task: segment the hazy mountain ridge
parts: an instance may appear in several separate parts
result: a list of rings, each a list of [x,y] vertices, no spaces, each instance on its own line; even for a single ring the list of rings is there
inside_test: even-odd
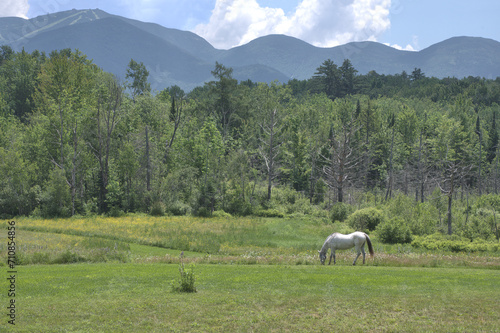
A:
[[[500,76],[500,42],[478,37],[454,37],[417,52],[401,51],[376,42],[355,42],[332,48],[318,48],[296,38],[280,35],[271,35],[258,38],[244,45],[227,50],[218,50],[201,37],[191,32],[166,28],[154,23],[147,23],[109,14],[98,9],[90,10],[74,10],[50,14],[27,20],[16,18],[0,18],[0,45],[11,45],[17,52],[23,48],[29,52],[37,49],[48,53],[53,50],[67,48],[78,49],[104,69],[124,79],[127,65],[131,58],[144,63],[150,72],[150,80],[153,88],[158,90],[176,84],[186,90],[190,90],[213,78],[211,74],[216,61],[234,68],[233,74],[236,79],[269,82],[275,79],[284,82],[292,78],[306,79],[311,77],[324,60],[331,59],[340,66],[344,59],[349,59],[361,75],[373,70],[380,74],[395,74],[404,71],[410,72],[418,66],[427,76],[448,77],[480,76],[492,79]]]

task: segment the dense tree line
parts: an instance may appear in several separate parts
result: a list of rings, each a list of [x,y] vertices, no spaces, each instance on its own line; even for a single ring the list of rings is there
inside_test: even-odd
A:
[[[330,59],[319,65],[314,76],[307,80],[268,84],[238,81],[232,77],[232,70],[217,62],[213,71],[213,80],[187,94],[176,86],[153,93],[148,83],[148,71],[142,63],[130,60],[125,83],[103,71],[78,51],[64,50],[42,53],[14,52],[4,45],[0,51],[0,214],[4,216],[18,215],[59,216],[131,212],[209,215],[216,210],[236,215],[307,212],[312,209],[329,210],[337,202],[352,203],[367,194],[382,202],[402,194],[420,203],[446,198],[445,212],[451,234],[453,199],[498,192],[499,165],[497,121],[500,101],[500,79],[490,80],[479,78],[429,78],[417,67],[411,74],[381,75],[373,71],[365,75],[359,75],[348,59],[338,66]],[[291,203],[302,202],[290,209],[284,208],[283,202]]]

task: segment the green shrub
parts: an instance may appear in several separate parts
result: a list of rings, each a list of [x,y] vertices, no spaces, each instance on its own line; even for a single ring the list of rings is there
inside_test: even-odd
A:
[[[232,216],[232,215],[228,213],[223,210],[217,210],[212,213],[212,217],[227,218],[233,217]]]
[[[331,210],[331,219],[334,224],[336,221],[343,222],[347,219],[352,212],[352,210],[353,210],[351,206],[342,202],[338,202],[333,205],[333,206]]]
[[[402,217],[408,224],[413,235],[423,235],[432,234],[436,229],[436,223],[439,219],[439,214],[436,208],[429,202],[415,204],[413,211],[413,215],[407,219],[404,217]]]
[[[166,209],[168,212],[175,216],[183,216],[188,215],[191,211],[191,206],[180,201],[175,201],[175,202],[169,205]]]
[[[196,279],[194,272],[194,265],[189,265],[191,267],[185,268],[183,260],[183,253],[181,253],[179,267],[180,276],[180,280],[171,282],[172,291],[177,292],[197,292],[195,285]]]
[[[276,217],[283,218],[285,214],[275,209],[264,209],[262,210],[258,210],[255,214],[256,216],[263,217]]]
[[[397,244],[410,243],[412,240],[412,235],[409,227],[404,222],[401,218],[393,218],[393,219],[380,223],[376,228],[378,236],[383,243],[393,244]]]
[[[485,252],[487,251],[496,252],[500,250],[500,245],[496,242],[489,242],[482,240],[474,240],[472,243],[469,239],[455,235],[450,236],[439,234],[432,234],[434,235],[422,236],[417,236],[411,243],[414,248],[421,248],[429,250],[447,251],[454,252]]]
[[[74,252],[67,250],[59,255],[53,262],[56,264],[66,264],[82,262],[86,261],[85,258]]]
[[[45,189],[40,195],[41,213],[42,216],[47,218],[54,217],[69,217],[71,214],[70,205],[71,207],[71,201],[70,190],[65,177],[64,173],[61,169],[57,168],[50,172],[49,179],[46,184]]]
[[[152,206],[150,211],[150,215],[153,216],[164,216],[165,214],[165,207],[163,203],[159,201],[156,201]]]
[[[490,194],[486,194],[488,195],[483,195],[479,197],[473,206],[473,210],[476,210],[481,208],[485,208],[488,210],[493,210],[500,211],[500,195]]]
[[[252,213],[252,207],[251,203],[246,200],[243,200],[243,198],[238,196],[233,196],[229,201],[224,210],[232,215],[243,216],[251,215]]]
[[[50,257],[48,253],[35,252],[32,256],[31,261],[32,264],[46,264],[50,263]]]
[[[196,213],[196,216],[201,217],[210,217],[212,216],[212,212],[210,208],[206,207],[199,207]]]
[[[276,204],[281,205],[291,204],[293,205],[299,198],[299,196],[297,192],[291,188],[287,187],[279,187],[279,186],[273,188],[272,196],[272,200],[276,202]]]
[[[116,206],[112,206],[108,213],[106,215],[110,217],[121,217],[125,215],[124,211],[120,209],[120,208]]]
[[[356,230],[364,231],[371,230],[375,230],[378,224],[380,224],[384,219],[382,211],[372,207],[360,209],[353,213],[348,217],[346,221],[350,226]]]
[[[495,240],[495,231],[494,227],[495,219],[493,215],[472,215],[467,223],[462,223],[456,226],[456,233],[466,238],[471,241],[482,239],[483,240]]]

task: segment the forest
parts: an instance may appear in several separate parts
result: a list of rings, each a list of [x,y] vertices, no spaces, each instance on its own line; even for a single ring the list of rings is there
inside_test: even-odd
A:
[[[234,80],[231,69],[220,63],[214,63],[213,80],[187,93],[176,86],[160,91],[151,91],[146,67],[132,58],[123,81],[103,71],[78,50],[63,49],[46,54],[42,52],[15,52],[7,45],[0,48],[0,217],[5,218],[16,216],[64,217],[103,214],[115,216],[138,212],[157,215],[236,216],[256,215],[278,217],[304,214],[341,222],[349,217],[352,227],[375,229],[378,224],[388,230],[389,238],[400,232],[404,235],[394,241],[404,242],[406,235],[428,235],[438,231],[474,239],[498,240],[496,212],[500,211],[499,136],[496,124],[500,106],[500,79],[427,77],[418,67],[411,73],[384,75],[373,72],[359,74],[348,59],[339,65],[326,58],[310,79],[268,84]],[[379,212],[390,222],[373,222]]]

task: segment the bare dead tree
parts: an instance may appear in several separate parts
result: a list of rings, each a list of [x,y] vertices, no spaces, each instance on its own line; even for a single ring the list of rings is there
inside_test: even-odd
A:
[[[361,157],[354,153],[355,145],[353,141],[355,132],[359,129],[352,117],[347,123],[342,125],[339,133],[336,136],[332,128],[330,132],[329,146],[328,148],[329,156],[321,155],[326,164],[323,169],[328,185],[331,189],[337,190],[337,198],[338,202],[343,202],[344,190],[353,175],[355,174],[356,169]]]
[[[443,161],[442,166],[442,174],[441,179],[437,183],[442,193],[447,196],[448,200],[447,217],[448,234],[451,235],[452,233],[452,211],[453,197],[460,183],[464,178],[470,174],[472,166],[463,161],[455,160],[450,161]]]
[[[272,183],[276,176],[278,157],[283,142],[281,136],[283,126],[280,122],[280,118],[278,114],[278,108],[272,108],[267,113],[267,119],[260,123],[260,128],[262,132],[260,140],[261,144],[259,148],[259,152],[265,163],[267,173],[268,191],[267,199],[270,200],[272,191]]]

